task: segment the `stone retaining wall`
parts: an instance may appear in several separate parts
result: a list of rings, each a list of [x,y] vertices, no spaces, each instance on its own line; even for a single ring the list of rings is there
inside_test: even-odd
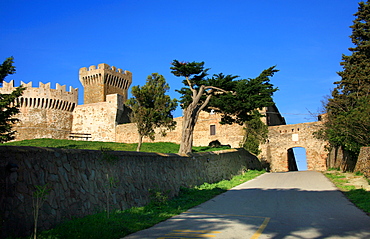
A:
[[[364,174],[367,178],[370,178],[370,147],[362,147],[360,151],[354,172],[360,172]]]
[[[230,178],[244,169],[261,168],[260,163],[256,157],[241,149],[195,154],[191,157],[185,157],[174,154],[142,153],[132,152],[107,152],[88,150],[73,150],[31,147],[0,146],[0,217],[1,239],[11,235],[18,236],[29,235],[33,226],[32,211],[32,197],[36,185],[46,185],[51,190],[46,199],[40,211],[39,221],[40,229],[49,229],[64,220],[74,217],[80,217],[106,209],[106,196],[110,178],[117,182],[116,187],[112,189],[113,195],[110,199],[111,208],[120,209],[144,205],[149,202],[149,194],[148,190],[153,189],[162,191],[171,190],[171,196],[176,195],[181,187],[199,185],[205,182],[210,183]]]

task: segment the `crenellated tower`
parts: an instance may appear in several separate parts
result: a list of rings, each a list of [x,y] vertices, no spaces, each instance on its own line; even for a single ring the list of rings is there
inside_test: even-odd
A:
[[[87,69],[86,67],[80,68],[79,73],[79,79],[84,88],[84,104],[97,103],[106,101],[106,96],[110,94],[118,94],[123,96],[123,100],[126,101],[127,100],[128,90],[132,82],[132,73],[129,71],[124,71],[120,69],[110,65],[103,63],[97,66],[93,65]]]
[[[50,83],[44,84],[39,81],[39,87],[33,87],[31,82],[27,83],[21,82],[21,85],[26,88],[21,97],[18,98],[16,103],[20,106],[20,113],[15,117],[21,120],[13,126],[16,131],[16,140],[32,139],[37,138],[46,138],[67,139],[70,133],[72,128],[73,112],[78,103],[78,89],[70,87],[68,92],[65,85],[61,85],[57,83],[55,89],[51,89]],[[14,81],[13,80],[9,82],[3,82],[3,87],[0,87],[0,92],[3,94],[9,94],[15,90]]]

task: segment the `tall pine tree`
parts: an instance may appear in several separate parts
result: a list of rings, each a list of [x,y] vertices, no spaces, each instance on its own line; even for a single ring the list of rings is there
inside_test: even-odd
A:
[[[272,95],[277,89],[270,82],[270,78],[278,71],[275,67],[271,67],[263,71],[257,78],[251,79],[237,79],[238,76],[220,74],[216,74],[209,78],[207,72],[209,69],[204,67],[204,62],[181,62],[174,60],[170,68],[175,76],[182,77],[186,77],[183,81],[184,87],[177,91],[182,95],[180,102],[184,113],[182,127],[182,133],[179,154],[188,154],[192,152],[193,138],[194,129],[201,111],[214,111],[221,114],[221,124],[229,124],[236,123],[242,125],[251,120],[256,116],[256,109],[269,106],[273,104]]]
[[[12,93],[8,94],[0,94],[0,144],[10,140],[14,139],[15,132],[12,128],[13,124],[19,121],[18,119],[13,117],[19,112],[19,106],[14,104],[15,100],[22,95],[25,88],[21,86],[15,89]],[[5,77],[9,75],[15,73],[15,68],[13,65],[13,57],[8,57],[0,66],[0,84],[2,84]]]
[[[328,102],[326,106],[327,116],[327,121],[324,128],[321,132],[325,139],[329,140],[330,144],[335,147],[343,147],[344,149],[357,154],[362,146],[370,145],[370,104],[369,106],[370,98],[370,2],[359,2],[358,12],[353,15],[357,18],[353,21],[351,38],[355,47],[348,48],[353,54],[342,56],[343,62],[340,63],[344,70],[338,73],[342,80],[333,83],[337,85],[332,93],[332,97]]]

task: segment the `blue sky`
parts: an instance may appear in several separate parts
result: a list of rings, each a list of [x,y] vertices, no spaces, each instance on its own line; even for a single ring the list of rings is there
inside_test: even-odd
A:
[[[170,73],[170,63],[175,59],[182,61],[204,61],[212,74],[220,73],[238,75],[243,78],[255,78],[265,69],[275,65],[280,71],[270,80],[279,90],[273,98],[288,124],[316,121],[310,112],[317,113],[322,106],[321,102],[335,86],[333,82],[340,79],[336,72],[342,70],[340,63],[343,54],[350,54],[348,48],[353,46],[350,39],[352,22],[358,6],[358,0],[313,0],[309,1],[285,0],[199,0],[175,1],[161,0],[151,1],[147,0],[101,1],[92,0],[28,1],[8,0],[2,2],[0,10],[0,60],[14,55],[17,73],[7,78],[7,82],[13,78],[18,86],[21,80],[26,82],[32,81],[34,86],[38,86],[38,82],[51,82],[53,87],[58,83],[79,88],[81,105],[83,90],[78,78],[78,68],[105,63],[133,72],[133,85],[143,85],[147,76],[154,72],[164,75],[171,88],[170,96],[180,98],[175,89],[182,88],[181,80]],[[175,116],[181,116],[181,110],[177,110]]]
[[[197,1],[145,1],[141,0],[123,1],[37,1],[3,1],[0,11],[1,30],[0,45],[0,55],[1,59],[11,56],[15,57],[16,74],[6,79],[14,79],[18,85],[20,80],[27,82],[32,81],[36,87],[39,81],[64,84],[79,88],[82,96],[83,90],[78,78],[78,68],[105,63],[133,72],[133,85],[144,85],[147,75],[156,72],[164,75],[171,87],[171,96],[180,98],[174,90],[181,88],[181,80],[170,73],[170,63],[174,58],[183,61],[205,61],[207,67],[211,68],[211,73],[221,73],[238,75],[243,78],[254,78],[263,70],[274,65],[280,70],[272,79],[272,83],[280,89],[273,98],[289,124],[314,121],[309,112],[316,113],[321,106],[321,101],[334,87],[333,82],[339,79],[336,73],[342,69],[339,64],[343,53],[349,54],[347,49],[352,46],[350,38],[353,15],[357,10],[358,1],[350,0],[314,0],[310,1],[272,0],[259,1],[241,0],[221,1],[217,0]],[[178,109],[176,117],[182,113]]]

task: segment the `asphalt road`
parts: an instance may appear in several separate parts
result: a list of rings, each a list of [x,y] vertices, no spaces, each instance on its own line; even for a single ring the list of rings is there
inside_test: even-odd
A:
[[[235,239],[248,238],[258,239],[270,238],[370,238],[370,217],[356,207],[344,197],[326,177],[318,172],[305,171],[301,172],[273,173],[264,174],[251,181],[242,184],[188,211],[156,225],[148,229],[129,235],[124,239],[140,239],[153,238],[162,239],[203,238]]]

